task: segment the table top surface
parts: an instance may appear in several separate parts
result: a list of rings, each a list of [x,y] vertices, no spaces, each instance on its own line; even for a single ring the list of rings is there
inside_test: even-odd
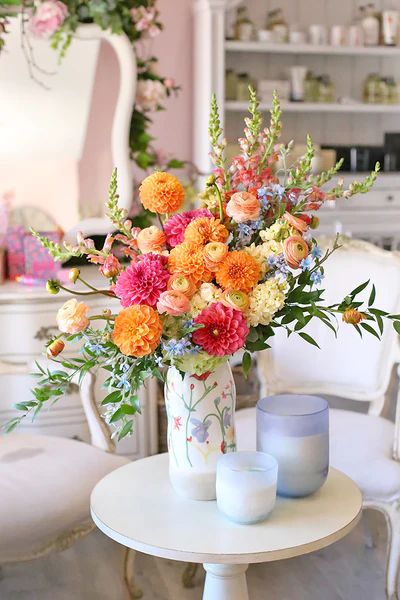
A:
[[[273,561],[305,554],[325,547],[345,536],[357,523],[361,515],[362,499],[359,489],[351,479],[335,469],[331,469],[325,485],[314,495],[299,499],[278,498],[275,508],[267,520],[259,524],[241,525],[231,522],[219,512],[215,501],[194,501],[185,499],[176,494],[169,481],[168,468],[168,454],[162,454],[133,462],[110,473],[97,484],[91,495],[91,514],[98,528],[115,541],[144,553],[165,558],[191,562],[240,564]]]

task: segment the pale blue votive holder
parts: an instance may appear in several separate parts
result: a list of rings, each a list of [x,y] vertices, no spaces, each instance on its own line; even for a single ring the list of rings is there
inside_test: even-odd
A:
[[[271,396],[260,400],[257,405],[257,450],[273,455],[277,459],[279,468],[278,476],[277,493],[282,496],[297,497],[307,496],[317,491],[324,483],[327,477],[329,466],[329,410],[327,401],[321,397],[292,394]]]
[[[265,520],[274,507],[276,499],[278,464],[274,457],[261,452],[236,452],[223,455],[219,458],[217,465],[216,490],[218,510],[235,523],[246,524],[256,523]]]

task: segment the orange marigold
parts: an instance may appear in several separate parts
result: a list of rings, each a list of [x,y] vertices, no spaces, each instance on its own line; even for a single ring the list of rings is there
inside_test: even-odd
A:
[[[113,341],[118,347],[122,353],[128,356],[142,357],[152,353],[159,344],[162,332],[162,324],[158,314],[152,307],[145,305],[133,305],[120,311],[114,321]]]
[[[253,257],[242,250],[229,252],[218,268],[216,274],[216,280],[219,285],[225,289],[229,289],[238,290],[246,293],[252,290],[257,283],[261,275],[260,268],[257,262]]]
[[[204,261],[204,251],[202,247],[192,242],[183,242],[171,250],[168,263],[168,268],[171,273],[178,273],[190,277],[192,281],[196,284],[200,282],[210,282],[213,275],[206,267]]]
[[[193,220],[186,228],[184,236],[184,240],[188,242],[192,242],[198,245],[204,245],[210,242],[226,242],[229,235],[229,233],[225,226],[221,223],[219,219],[213,218],[204,217]]]
[[[162,214],[174,212],[182,206],[185,196],[185,191],[180,181],[174,176],[168,173],[160,172],[155,172],[143,180],[139,190],[140,200],[143,206],[147,209],[153,212]]]

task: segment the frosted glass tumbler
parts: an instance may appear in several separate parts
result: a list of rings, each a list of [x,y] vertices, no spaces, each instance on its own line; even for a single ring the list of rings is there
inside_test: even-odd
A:
[[[302,395],[277,395],[261,399],[257,405],[257,450],[270,454],[278,460],[278,478],[277,493],[282,496],[297,497],[306,496],[315,492],[322,486],[326,479],[329,467],[329,412],[327,400],[319,397]]]
[[[237,452],[226,454],[220,457],[217,464],[216,492],[218,509],[231,520],[241,524],[250,524],[265,520],[274,507],[276,499],[277,476],[278,468],[276,459],[272,456],[259,452]]]

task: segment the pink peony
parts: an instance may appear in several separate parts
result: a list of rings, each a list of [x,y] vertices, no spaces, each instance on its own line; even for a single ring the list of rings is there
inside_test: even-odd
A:
[[[180,244],[184,241],[184,234],[187,227],[191,221],[203,217],[207,217],[212,218],[213,216],[211,212],[207,209],[196,209],[194,210],[188,211],[174,215],[168,219],[164,225],[164,231],[167,237],[167,241],[170,247],[174,247]]]
[[[118,277],[114,290],[116,296],[120,298],[123,307],[127,307],[137,304],[144,304],[155,307],[161,293],[167,289],[167,285],[170,275],[167,270],[168,257],[149,253],[141,256],[123,272]]]
[[[157,303],[157,309],[159,313],[166,313],[174,316],[178,316],[183,314],[189,311],[190,307],[190,303],[188,297],[180,291],[174,290],[169,290],[162,293],[161,294]]]
[[[49,37],[58,30],[59,30],[69,13],[66,5],[62,2],[58,0],[44,0],[38,7],[30,22],[30,27],[33,34],[38,37]]]
[[[241,312],[225,305],[220,302],[212,304],[203,310],[193,321],[204,326],[193,332],[192,337],[194,343],[200,345],[210,356],[223,356],[232,354],[244,346],[245,341],[249,331],[245,318]]]

